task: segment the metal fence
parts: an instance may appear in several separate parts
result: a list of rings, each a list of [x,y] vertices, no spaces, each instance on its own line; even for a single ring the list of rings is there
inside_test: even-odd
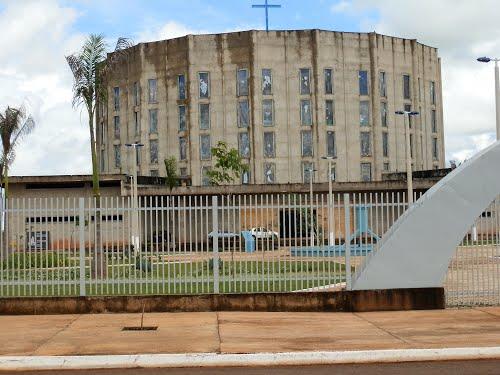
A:
[[[500,200],[496,199],[475,221],[461,243],[457,248],[450,264],[445,282],[446,298],[447,305],[453,307],[491,305],[500,305],[500,209]]]
[[[405,193],[388,193],[336,194],[314,194],[312,200],[308,194],[142,197],[136,210],[129,197],[102,197],[98,202],[92,198],[24,198],[8,200],[1,215],[2,223],[0,242],[0,297],[31,296],[241,293],[331,290],[350,287],[351,277],[366,255],[376,250],[378,241],[407,208]],[[483,214],[457,251],[446,280],[447,303],[451,305],[500,304],[497,203]]]
[[[0,239],[0,296],[53,296],[76,295],[242,293],[332,289],[349,284],[351,275],[364,256],[374,249],[378,240],[405,208],[403,194],[381,194],[333,195],[329,206],[327,193],[314,195],[312,201],[308,194],[259,195],[142,197],[137,211],[128,197],[102,197],[99,202],[89,198],[58,198],[12,199],[7,202],[3,215],[3,234]],[[131,240],[137,235],[139,242]]]

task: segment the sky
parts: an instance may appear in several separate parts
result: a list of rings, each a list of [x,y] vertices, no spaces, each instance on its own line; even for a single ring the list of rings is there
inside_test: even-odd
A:
[[[89,135],[85,110],[72,108],[72,77],[64,57],[77,51],[88,33],[103,33],[106,37],[111,48],[118,37],[129,37],[136,43],[169,38],[196,33],[212,33],[265,28],[264,10],[250,8],[252,4],[265,2],[259,0],[0,0],[0,111],[7,106],[25,105],[36,121],[36,128],[19,146],[11,171],[13,175],[75,174],[90,172]],[[463,160],[492,143],[495,137],[494,78],[493,65],[476,63],[477,56],[500,54],[500,25],[498,21],[497,0],[270,0],[270,3],[279,3],[283,8],[270,10],[270,29],[309,29],[316,28],[339,31],[372,32],[409,38],[438,48],[442,63],[445,139],[446,160]]]

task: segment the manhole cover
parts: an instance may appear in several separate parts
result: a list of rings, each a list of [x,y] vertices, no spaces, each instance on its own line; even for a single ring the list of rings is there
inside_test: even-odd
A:
[[[133,326],[129,327],[124,327],[123,326],[122,331],[156,331],[158,327],[156,326],[142,326],[144,327],[136,326]]]

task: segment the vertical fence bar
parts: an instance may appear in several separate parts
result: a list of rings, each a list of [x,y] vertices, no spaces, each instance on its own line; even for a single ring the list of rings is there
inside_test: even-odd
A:
[[[219,234],[218,223],[218,201],[217,196],[212,196],[212,229],[213,237],[212,235],[213,247],[213,271],[214,289],[214,293],[219,294],[219,264],[218,241]]]
[[[84,225],[85,221],[84,216],[84,198],[80,197],[79,200],[79,256],[80,276],[79,280],[80,282],[80,289],[79,296],[86,296],[85,279],[85,253],[84,230]]]
[[[351,240],[350,217],[350,209],[349,194],[344,192],[344,203],[345,225],[345,262],[346,284],[346,290],[351,290],[352,286],[351,273],[351,264],[350,266],[351,261],[350,256],[351,258],[351,248],[350,244]]]

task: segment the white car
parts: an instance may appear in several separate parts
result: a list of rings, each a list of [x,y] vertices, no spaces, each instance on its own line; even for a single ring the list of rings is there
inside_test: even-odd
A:
[[[250,230],[250,231],[252,235],[256,239],[271,239],[273,238],[278,239],[279,237],[278,233],[274,231],[261,227],[255,227]]]

